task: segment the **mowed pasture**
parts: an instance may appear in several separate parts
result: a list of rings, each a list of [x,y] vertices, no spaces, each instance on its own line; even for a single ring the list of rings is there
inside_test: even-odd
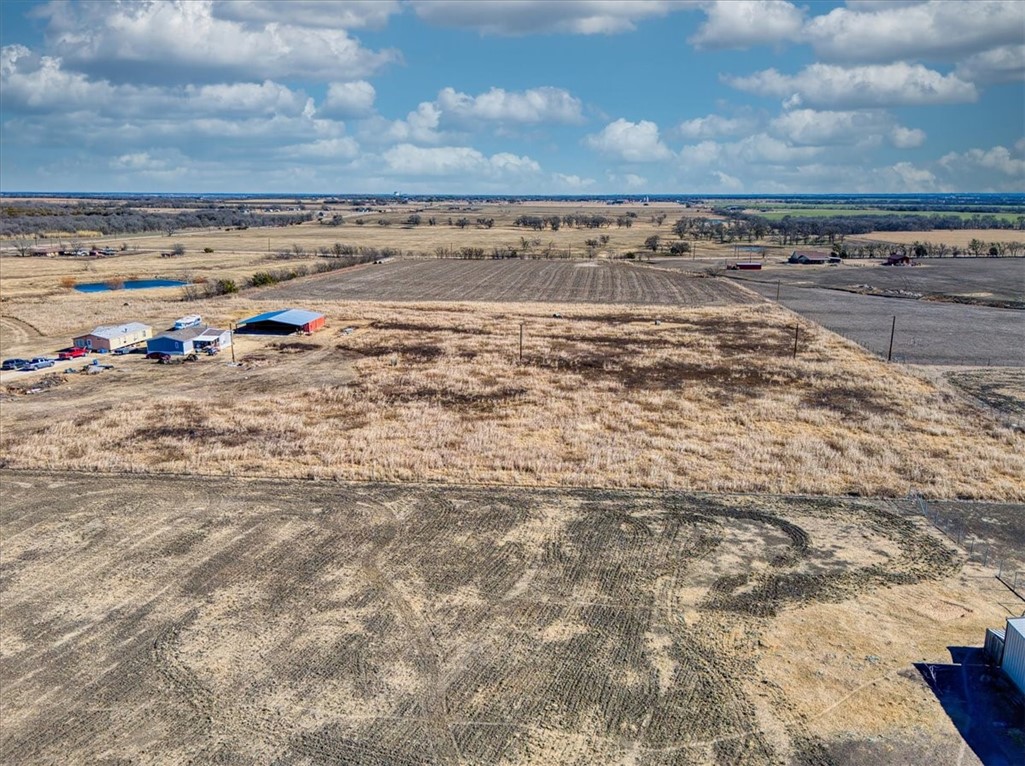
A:
[[[0,628],[4,720],[0,743],[6,762],[584,764],[815,764],[906,763],[927,752],[933,762],[977,762],[914,663],[947,663],[947,647],[973,645],[1006,614],[999,593],[934,532],[884,502],[571,490],[532,490],[117,476],[3,471],[4,615]],[[1021,759],[1020,722],[966,712],[958,721],[986,743],[982,761]]]
[[[628,264],[603,261],[487,260],[399,260],[353,268],[261,290],[254,298],[271,301],[325,300],[414,301],[518,303],[533,302],[662,305],[695,307],[736,305],[759,302],[756,295],[727,282],[679,272],[669,272]]]
[[[953,395],[768,302],[702,308],[581,304],[383,303],[319,300],[303,304],[327,313],[329,327],[307,338],[240,337],[236,367],[225,354],[189,365],[164,367],[137,357],[115,357],[115,369],[101,375],[58,376],[63,384],[28,395],[24,386],[7,389],[0,440],[6,466],[184,474],[533,485],[662,487],[716,491],[756,491],[903,496],[912,488],[933,496],[1019,501],[1025,499],[1025,436]],[[267,310],[268,301],[224,298],[203,303],[213,320]],[[794,355],[795,323],[801,329]]]

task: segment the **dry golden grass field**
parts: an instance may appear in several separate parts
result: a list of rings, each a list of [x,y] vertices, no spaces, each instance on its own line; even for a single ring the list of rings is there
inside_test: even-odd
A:
[[[2,446],[5,463],[12,467],[535,485],[668,487],[714,491],[762,491],[895,496],[916,488],[931,496],[1025,500],[1025,437],[950,392],[878,360],[854,345],[768,302],[706,307],[527,304],[387,304],[317,300],[301,304],[328,314],[328,328],[307,338],[239,338],[236,367],[224,355],[181,366],[162,366],[133,355],[113,358],[115,369],[99,375],[56,375],[61,384],[37,393],[20,394],[46,373],[5,373]],[[25,355],[66,345],[74,316],[86,330],[85,299],[57,314],[43,301],[27,301],[0,327],[20,340],[3,353]],[[139,319],[164,327],[189,304],[94,296],[94,322]],[[217,325],[269,308],[267,301],[236,297],[204,301],[201,310]],[[523,358],[518,357],[520,324],[524,327]],[[800,326],[797,357],[793,356],[795,324]]]
[[[883,501],[690,495],[668,492],[551,490],[97,475],[0,471],[5,498],[0,530],[4,541],[3,618],[0,629],[3,717],[0,744],[5,763],[589,764],[826,764],[1016,763],[1023,752],[1013,711],[974,668],[953,664],[951,647],[971,646],[1007,615],[1009,594],[921,523]],[[949,718],[941,705],[962,704]]]

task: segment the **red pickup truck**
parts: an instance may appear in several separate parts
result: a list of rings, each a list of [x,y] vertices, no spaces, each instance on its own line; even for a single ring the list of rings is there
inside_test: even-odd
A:
[[[60,351],[57,357],[61,360],[73,359],[85,356],[87,352],[86,348],[76,347],[72,347]]]

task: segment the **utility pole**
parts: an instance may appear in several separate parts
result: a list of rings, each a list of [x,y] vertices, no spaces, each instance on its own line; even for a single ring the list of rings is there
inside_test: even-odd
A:
[[[793,358],[797,358],[796,357],[798,349],[799,329],[799,325],[795,325],[795,333],[793,353]]]
[[[524,326],[525,324],[521,321],[519,331],[519,359],[522,363],[523,353]]]
[[[888,352],[887,361],[891,361],[892,357],[893,343],[894,339],[895,329],[896,316],[894,316],[891,328],[891,333]]]
[[[229,323],[229,338],[232,356],[232,362],[233,366],[236,362],[235,351],[234,337],[234,333],[235,327],[231,326],[235,323]]]

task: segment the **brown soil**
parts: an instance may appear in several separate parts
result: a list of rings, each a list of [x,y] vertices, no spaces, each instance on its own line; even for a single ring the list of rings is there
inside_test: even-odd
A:
[[[983,627],[1002,620],[999,604],[961,570],[959,555],[926,526],[882,503],[842,500],[581,490],[562,491],[2,472],[4,503],[0,677],[4,715],[0,744],[6,762],[554,763],[856,764],[867,746],[905,755],[927,751],[948,762],[957,759],[961,744],[951,721],[914,671],[913,660],[943,661],[946,647],[980,641]]]

